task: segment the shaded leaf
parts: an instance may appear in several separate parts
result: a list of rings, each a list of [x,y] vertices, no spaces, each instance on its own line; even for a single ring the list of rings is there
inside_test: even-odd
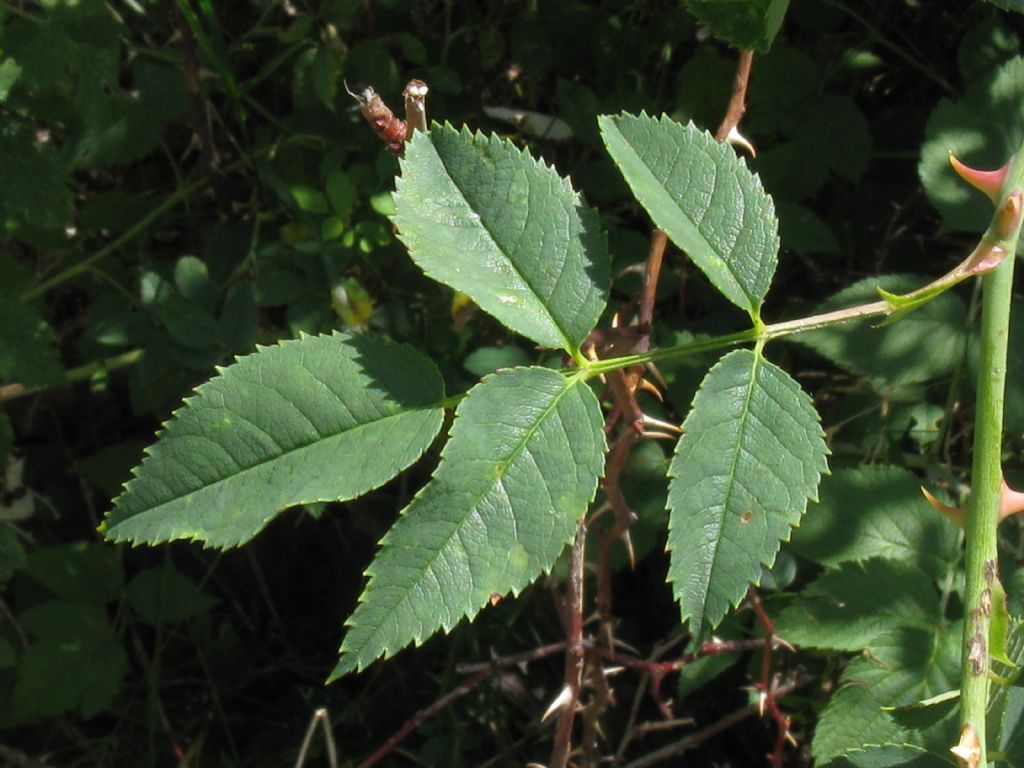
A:
[[[873,639],[887,632],[905,626],[933,629],[941,622],[939,596],[932,579],[916,565],[876,558],[860,563],[843,563],[836,572],[825,574],[802,590],[799,599],[780,613],[776,621],[776,633],[797,646],[853,651],[870,648]]]
[[[413,260],[428,276],[467,294],[475,303],[510,328],[543,345],[575,353],[596,324],[605,306],[610,278],[606,237],[600,232],[597,213],[585,206],[566,180],[507,141],[435,124],[428,133],[417,132],[407,145],[396,193],[394,223]]]
[[[876,639],[869,651],[852,661],[843,674],[840,687],[822,713],[816,729],[813,745],[814,758],[822,764],[851,750],[873,744],[905,743],[926,747],[935,746],[941,749],[955,742],[956,722],[947,721],[922,732],[903,729],[881,707],[909,705],[956,688],[959,680],[960,652],[960,626],[953,625],[940,632],[903,628]]]
[[[790,546],[798,554],[827,566],[836,566],[842,563],[880,557],[916,564],[934,577],[943,576],[958,557],[960,532],[956,525],[933,509],[923,498],[919,479],[905,469],[889,466],[839,470],[823,481],[820,488],[820,503],[812,507],[794,532]]]
[[[161,567],[148,568],[135,575],[128,584],[126,592],[127,600],[138,617],[143,621],[154,626],[185,619],[204,613],[217,605],[218,600],[202,591],[193,581],[176,570],[169,563]]]
[[[60,597],[75,602],[101,604],[117,599],[121,591],[123,580],[123,574],[119,556],[112,548],[84,541],[42,548],[33,551],[28,555],[27,572],[32,578]]]
[[[348,628],[332,678],[364,668],[377,658],[390,656],[410,643],[419,644],[439,629],[449,630],[465,617],[472,618],[496,594],[517,593],[554,564],[595,494],[604,459],[605,443],[600,406],[588,385],[545,368],[520,368],[491,375],[475,387],[460,405],[441,462],[431,481],[415,498],[381,542],[381,549],[367,571],[370,579]]]
[[[416,460],[430,444],[442,424],[443,383],[434,365],[417,351],[371,336],[349,337],[339,333],[329,336],[307,337],[264,348],[226,368],[196,391],[170,419],[101,527],[109,540],[153,543],[185,538],[202,541],[214,547],[233,547],[253,537],[283,508],[306,502],[350,500],[376,488]]]
[[[948,157],[951,152],[961,161],[974,168],[993,169],[1001,167],[1019,148],[1024,129],[1024,58],[1015,56],[986,77],[969,83],[965,97],[955,101],[943,98],[928,119],[918,170],[928,198],[943,216],[943,230],[982,232],[988,225],[993,211],[991,201],[957,176],[950,166]]]
[[[127,656],[115,637],[103,609],[97,606],[52,601],[34,607],[19,615],[20,625],[37,640],[22,653],[18,662],[15,681],[5,718],[16,722],[39,717],[57,715],[77,709],[86,717],[96,714],[110,705],[120,688],[121,681],[128,668]]]
[[[599,121],[604,143],[638,200],[661,230],[694,261],[727,299],[750,314],[756,320],[775,271],[779,244],[774,206],[758,180],[728,145],[716,142],[711,135],[690,124],[683,126],[666,117],[656,118],[645,115],[600,116]]]
[[[739,350],[726,355],[706,376],[685,422],[669,472],[671,479],[668,501],[670,516],[668,547],[672,556],[668,576],[693,633],[700,633],[705,625],[714,627],[760,577],[763,566],[772,564],[782,541],[788,539],[791,527],[798,523],[809,499],[816,499],[819,476],[827,470],[825,444],[817,415],[809,398],[788,374],[751,351]]]
[[[708,25],[715,37],[738,49],[753,49],[763,52],[767,52],[780,28],[790,0],[686,0],[686,5],[702,24]]]

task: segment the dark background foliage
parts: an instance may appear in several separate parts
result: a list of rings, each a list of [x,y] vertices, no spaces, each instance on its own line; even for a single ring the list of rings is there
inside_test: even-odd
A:
[[[298,334],[369,328],[422,349],[441,366],[450,392],[464,391],[485,371],[546,357],[417,271],[404,254],[387,218],[397,161],[361,120],[345,87],[374,86],[395,109],[408,78],[426,80],[431,117],[509,136],[566,173],[605,217],[617,273],[610,312],[636,295],[650,226],[600,145],[595,117],[620,110],[667,114],[715,130],[728,98],[737,52],[713,40],[680,2],[501,2],[325,0],[319,3],[81,2],[0,3],[0,383],[0,463],[7,464],[0,534],[0,744],[61,765],[281,765],[293,762],[313,710],[327,708],[344,761],[363,759],[414,713],[459,684],[456,665],[529,649],[562,637],[549,579],[487,611],[474,623],[351,678],[323,687],[377,541],[436,463],[436,451],[404,476],[356,503],[287,511],[246,548],[219,554],[186,544],[135,550],[99,544],[96,526],[159,425],[192,389],[239,353]],[[845,286],[881,272],[939,275],[961,259],[973,236],[946,230],[922,191],[916,167],[928,117],[941,99],[955,99],[1019,47],[1013,18],[986,4],[795,0],[770,53],[756,56],[743,130],[760,151],[752,165],[776,200],[784,246],[766,317],[796,316]],[[815,395],[830,436],[834,467],[882,460],[914,468],[939,455],[954,476],[964,468],[969,431],[949,403],[970,397],[958,359],[929,347],[883,374],[866,358],[836,369],[829,339],[774,351]],[[389,765],[520,765],[545,759],[551,734],[538,717],[560,686],[561,659],[557,656],[498,676],[421,728],[387,759]],[[671,447],[645,442],[623,481],[641,520],[634,533],[639,563],[615,576],[619,637],[645,651],[681,631],[664,574],[664,474]],[[655,330],[662,342],[741,329],[744,320],[674,251],[660,288]],[[704,726],[745,703],[756,657],[745,656],[705,686],[698,669],[682,680],[675,712]],[[705,744],[693,764],[757,765],[774,742],[768,726],[747,723],[738,734]],[[788,702],[798,737],[807,739],[836,669],[831,658],[806,658],[821,681]],[[709,361],[697,359],[667,367],[666,416],[681,421]],[[606,722],[610,745],[617,744],[640,680],[623,675]],[[796,558],[784,552],[765,585],[796,590]],[[561,122],[539,128],[501,112],[536,112]],[[928,344],[959,338],[940,317]],[[632,746],[639,755],[669,738],[654,734]],[[741,633],[751,619],[742,613],[722,631]],[[641,718],[657,717],[653,704],[640,696]],[[309,765],[325,762],[317,741]]]

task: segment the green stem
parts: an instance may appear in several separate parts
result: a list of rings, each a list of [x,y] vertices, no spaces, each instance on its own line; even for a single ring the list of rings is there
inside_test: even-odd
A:
[[[97,374],[104,371],[108,372],[133,365],[143,357],[143,349],[134,349],[116,356],[92,362],[69,370],[65,372],[64,383],[72,384],[88,380]],[[47,386],[24,386],[17,383],[0,386],[0,403],[7,400],[12,400],[44,390]]]
[[[972,490],[965,527],[966,545],[965,619],[963,632],[960,713],[961,733],[960,748],[978,752],[976,765],[987,766],[986,715],[990,684],[990,618],[993,595],[992,587],[998,577],[997,558],[997,531],[1002,483],[1001,458],[1004,396],[1007,368],[1006,364],[1016,247],[1020,232],[1021,191],[1024,186],[1024,151],[1023,147],[1011,162],[1002,187],[1002,199],[986,237],[1000,234],[1004,239],[999,245],[1012,255],[982,279],[981,358],[977,386],[978,392],[973,449]]]
[[[978,379],[978,398],[975,425],[972,490],[965,530],[967,544],[966,559],[966,619],[964,627],[961,684],[961,727],[974,727],[980,746],[979,766],[987,765],[985,742],[985,715],[989,692],[989,616],[992,597],[991,586],[997,577],[996,538],[1002,476],[1001,465],[1001,440],[1007,351],[1014,259],[1009,258],[996,270],[983,278],[984,293],[982,315],[980,372]]]

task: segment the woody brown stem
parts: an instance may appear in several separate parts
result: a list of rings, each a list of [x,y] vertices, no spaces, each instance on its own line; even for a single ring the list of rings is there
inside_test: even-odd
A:
[[[570,698],[559,717],[551,758],[549,762],[550,768],[565,768],[571,751],[573,725],[578,704],[584,663],[583,624],[583,602],[586,526],[585,517],[579,523],[575,541],[570,555],[570,571],[563,600],[563,614],[567,632],[567,637],[564,684],[570,690]]]
[[[732,94],[724,118],[715,135],[716,140],[720,142],[725,141],[733,129],[738,126],[746,110],[746,95],[753,58],[753,51],[747,50],[740,52],[733,84]]]

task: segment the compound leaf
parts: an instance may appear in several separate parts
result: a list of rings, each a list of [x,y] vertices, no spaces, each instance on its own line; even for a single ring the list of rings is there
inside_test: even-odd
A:
[[[729,146],[715,141],[711,135],[690,124],[682,125],[666,117],[656,118],[645,115],[600,116],[599,122],[605,145],[635,195],[660,229],[693,260],[727,299],[750,314],[755,321],[774,274],[779,246],[778,225],[772,200],[764,191],[760,182]]]
[[[428,133],[417,132],[407,145],[395,196],[394,223],[413,260],[428,276],[467,294],[482,308],[511,329],[541,344],[575,353],[596,324],[606,304],[610,271],[606,237],[600,232],[597,212],[583,205],[568,181],[506,140],[435,124]]]
[[[671,552],[670,577],[685,620],[689,618],[691,630],[699,634],[704,624],[714,627],[746,593],[749,584],[758,582],[764,565],[771,565],[782,541],[789,538],[791,527],[798,523],[809,499],[815,499],[820,475],[827,471],[825,442],[812,401],[788,374],[753,352],[741,349],[726,356],[713,367],[704,380],[685,423],[669,472],[671,479],[668,502],[670,513],[668,546]]]
[[[281,510],[295,504],[352,499],[383,484],[422,455],[436,435],[443,421],[443,382],[434,364],[415,350],[384,339],[336,333],[330,336],[308,336],[260,350],[221,370],[172,416],[101,526],[108,540],[154,543],[180,539],[200,540],[215,548],[236,546],[252,538]]]
[[[488,376],[461,402],[439,468],[383,539],[381,549],[368,570],[370,580],[351,619],[332,678],[366,667],[378,657],[390,656],[412,641],[418,644],[439,629],[449,630],[464,617],[473,617],[496,594],[517,593],[542,572],[550,569],[567,542],[573,538],[578,522],[594,496],[602,469],[605,444],[600,407],[588,385],[545,368],[518,368]]]

